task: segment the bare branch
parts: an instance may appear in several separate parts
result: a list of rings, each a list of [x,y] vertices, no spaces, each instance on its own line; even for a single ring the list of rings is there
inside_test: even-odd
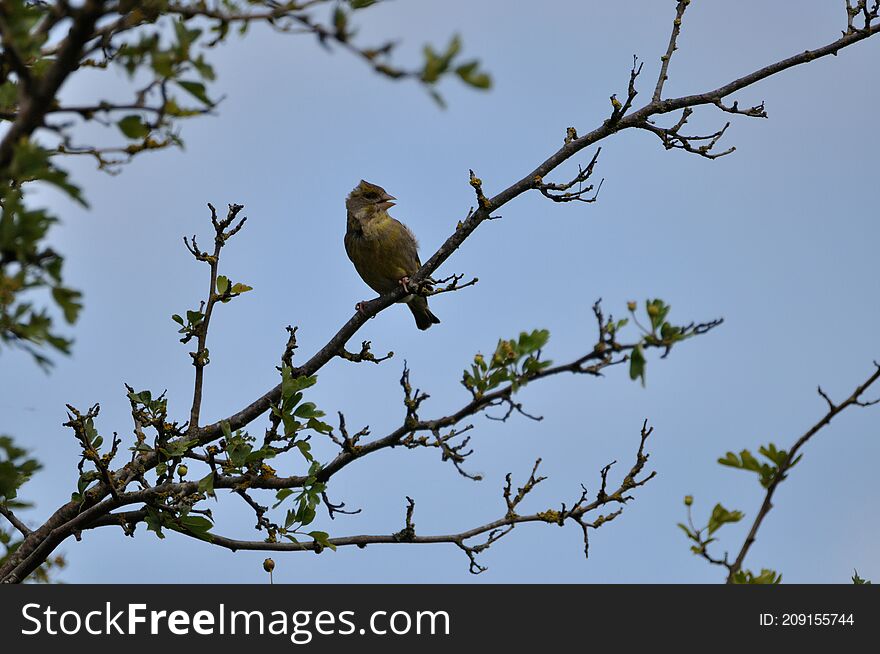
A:
[[[680,119],[673,127],[665,128],[659,127],[648,120],[637,126],[658,136],[666,149],[681,149],[709,159],[715,159],[733,153],[736,148],[731,147],[721,152],[713,152],[714,147],[724,134],[730,125],[729,121],[720,130],[705,136],[687,135],[681,134],[680,130],[687,122],[693,111],[690,107],[684,109]]]
[[[8,520],[12,526],[16,529],[25,537],[27,537],[31,534],[31,530],[19,519],[5,503],[0,503],[0,514]]]
[[[378,364],[393,357],[395,352],[390,351],[384,356],[378,358],[371,352],[371,341],[366,340],[362,342],[360,353],[354,353],[350,352],[343,347],[340,350],[338,356],[348,361],[357,363],[362,362],[370,362]]]
[[[416,535],[413,519],[415,504],[414,500],[408,496],[406,496],[407,505],[404,528],[400,531],[395,533],[393,537],[397,538],[400,542],[412,542]]]
[[[298,327],[293,327],[289,325],[286,328],[288,335],[288,340],[286,344],[284,352],[281,359],[283,365],[293,368],[293,359],[294,353],[298,346],[296,334]]]
[[[687,7],[690,3],[690,0],[679,0],[676,9],[676,16],[674,20],[667,51],[661,58],[661,67],[659,75],[652,98],[652,102],[657,102],[661,100],[661,96],[664,84],[668,77],[668,68],[673,54],[677,47],[677,41],[681,28],[683,16]]]
[[[872,22],[877,19],[880,12],[880,2],[874,0],[872,6],[868,8],[868,0],[856,0],[854,4],[851,0],[846,0],[847,22],[847,30],[843,34],[848,34],[862,32],[870,28]],[[855,25],[855,19],[860,16],[863,18],[863,26],[860,28]]]
[[[337,438],[331,431],[330,437],[343,451],[352,454],[358,454],[358,444],[361,438],[370,434],[369,427],[365,427],[358,432],[350,436],[348,431],[343,413],[338,411],[339,423],[339,429],[342,439]]]
[[[465,276],[462,274],[455,274],[438,280],[429,279],[427,288],[420,288],[419,292],[426,297],[457,291],[473,286],[479,282],[479,279],[475,277],[464,283],[460,283]]]
[[[341,502],[337,504],[330,501],[325,491],[321,494],[324,505],[328,511],[328,515],[331,520],[335,520],[335,514],[337,513],[345,515],[355,515],[361,513],[363,509],[349,510],[345,510],[346,502]]]
[[[768,116],[766,112],[764,102],[746,109],[740,109],[737,101],[734,101],[733,105],[729,106],[725,105],[720,98],[715,98],[712,103],[723,111],[732,114],[743,115],[749,117],[767,118]]]
[[[643,62],[638,62],[637,56],[633,54],[633,64],[630,73],[627,94],[627,98],[624,103],[620,103],[615,94],[610,97],[612,108],[612,114],[606,122],[606,124],[616,124],[627,113],[632,106],[634,100],[638,93],[636,86],[636,81],[642,70],[643,66]],[[577,141],[576,133],[573,128],[569,128],[569,134],[566,143]]]
[[[594,194],[589,195],[595,187],[591,184],[584,187],[583,183],[591,177],[601,151],[600,146],[586,167],[578,166],[578,174],[570,181],[564,184],[552,183],[544,183],[542,179],[536,177],[535,186],[544,196],[556,202],[563,202],[580,201],[593,204],[597,199],[603,180],[599,184]],[[573,192],[569,189],[578,184],[578,189]]]

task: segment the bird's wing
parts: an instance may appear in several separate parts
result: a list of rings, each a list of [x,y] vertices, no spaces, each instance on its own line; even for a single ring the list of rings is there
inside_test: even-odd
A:
[[[421,263],[418,253],[419,246],[418,241],[413,232],[404,224],[392,218],[403,230],[407,238],[401,239],[402,254],[410,265],[415,264],[412,270],[414,271],[421,267]]]

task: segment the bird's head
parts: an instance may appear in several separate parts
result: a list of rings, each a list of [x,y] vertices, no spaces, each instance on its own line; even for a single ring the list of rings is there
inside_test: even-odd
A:
[[[349,212],[356,215],[361,215],[365,213],[370,213],[374,210],[384,211],[393,206],[396,198],[387,193],[383,188],[377,185],[361,180],[348,196],[346,200],[346,206]]]

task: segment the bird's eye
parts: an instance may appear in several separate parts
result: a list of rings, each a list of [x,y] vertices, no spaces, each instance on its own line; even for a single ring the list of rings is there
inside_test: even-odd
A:
[[[373,191],[366,193],[366,197],[369,199],[376,199],[378,198],[378,194],[375,192],[371,192]]]

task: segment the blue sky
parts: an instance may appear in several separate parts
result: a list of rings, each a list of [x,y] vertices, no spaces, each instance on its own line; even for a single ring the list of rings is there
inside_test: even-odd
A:
[[[363,513],[317,524],[333,535],[388,533],[402,528],[406,494],[415,499],[419,534],[459,531],[503,515],[503,474],[524,480],[538,455],[548,478],[522,509],[536,511],[577,499],[581,482],[594,489],[604,463],[631,461],[645,417],[655,427],[650,464],[658,473],[617,520],[592,534],[590,560],[583,559],[580,529],[523,524],[480,559],[490,570],[475,579],[455,546],[375,546],[321,554],[276,554],[277,582],[718,582],[723,576],[692,555],[676,523],[684,518],[682,496],[694,494],[696,515],[705,517],[717,500],[747,513],[744,524],[723,529],[721,549],[737,550],[762,497],[754,476],[718,466],[717,456],[772,441],[786,448],[825,411],[816,386],[841,399],[872,372],[880,310],[876,257],[880,234],[874,202],[880,134],[876,128],[878,42],[871,41],[784,73],[734,96],[744,106],[765,100],[770,119],[735,119],[725,138],[738,152],[714,162],[664,148],[651,133],[623,133],[605,141],[596,174],[606,179],[597,204],[556,205],[538,195],[522,196],[502,210],[503,219],[484,224],[439,271],[480,277],[477,287],[431,299],[442,324],[422,334],[404,307],[391,307],[355,336],[397,356],[380,366],[333,361],[322,372],[310,398],[331,415],[342,409],[351,428],[369,425],[377,438],[402,420],[398,375],[406,359],[414,383],[431,394],[423,416],[445,415],[467,401],[459,376],[474,354],[524,329],[547,328],[553,333],[546,354],[559,363],[577,357],[595,342],[590,305],[601,296],[606,310],[623,315],[627,301],[660,296],[672,305],[672,321],[726,319],[722,327],[673,351],[667,360],[650,359],[645,389],[614,368],[602,379],[560,377],[525,389],[518,398],[544,421],[475,422],[470,469],[485,475],[479,484],[462,478],[433,451],[391,451],[357,462],[332,480],[330,495]],[[192,367],[169,316],[196,307],[207,283],[206,272],[182,247],[183,234],[209,235],[206,204],[244,203],[249,224],[224,252],[223,272],[256,289],[214,314],[203,416],[210,421],[228,415],[274,385],[287,324],[298,324],[301,360],[319,348],[351,314],[354,303],[372,296],[343,253],[344,197],[361,177],[380,184],[399,199],[392,212],[419,235],[424,259],[447,237],[474,202],[466,172],[473,167],[490,196],[521,177],[557,148],[570,124],[583,133],[607,118],[611,93],[624,94],[633,53],[646,61],[636,105],[650,97],[676,3],[547,1],[538,10],[499,0],[389,3],[360,13],[363,39],[404,36],[398,61],[416,62],[423,42],[443,44],[454,31],[494,76],[495,89],[482,94],[449,82],[442,88],[449,107],[441,111],[417,85],[379,79],[348,54],[323,52],[311,39],[259,30],[216,51],[216,95],[226,95],[217,115],[183,124],[186,150],[145,155],[111,178],[78,161],[70,166],[92,203],[85,212],[47,193],[44,197],[64,218],[51,238],[68,259],[67,280],[87,294],[73,352],[46,377],[21,353],[3,351],[2,426],[46,464],[23,492],[38,505],[25,516],[32,524],[66,499],[76,483],[77,444],[62,426],[65,405],[103,404],[98,428],[128,436],[131,430],[123,384],[168,392],[170,409],[183,422],[191,395]],[[807,446],[804,458],[782,487],[745,565],[777,569],[788,582],[844,582],[853,572],[880,579],[877,511],[880,407],[843,414]],[[846,23],[842,2],[747,1],[691,3],[671,70],[667,96],[705,91],[778,59],[835,40]],[[262,582],[261,553],[234,554],[171,534],[163,542],[140,530],[134,540],[107,528],[64,544],[66,582]],[[220,497],[217,532],[251,537],[253,518],[233,497]],[[69,84],[66,98],[94,98],[126,85],[120,74],[111,85],[101,76]],[[703,108],[691,123],[713,131],[729,117]],[[559,180],[588,160],[592,150],[563,167]]]

